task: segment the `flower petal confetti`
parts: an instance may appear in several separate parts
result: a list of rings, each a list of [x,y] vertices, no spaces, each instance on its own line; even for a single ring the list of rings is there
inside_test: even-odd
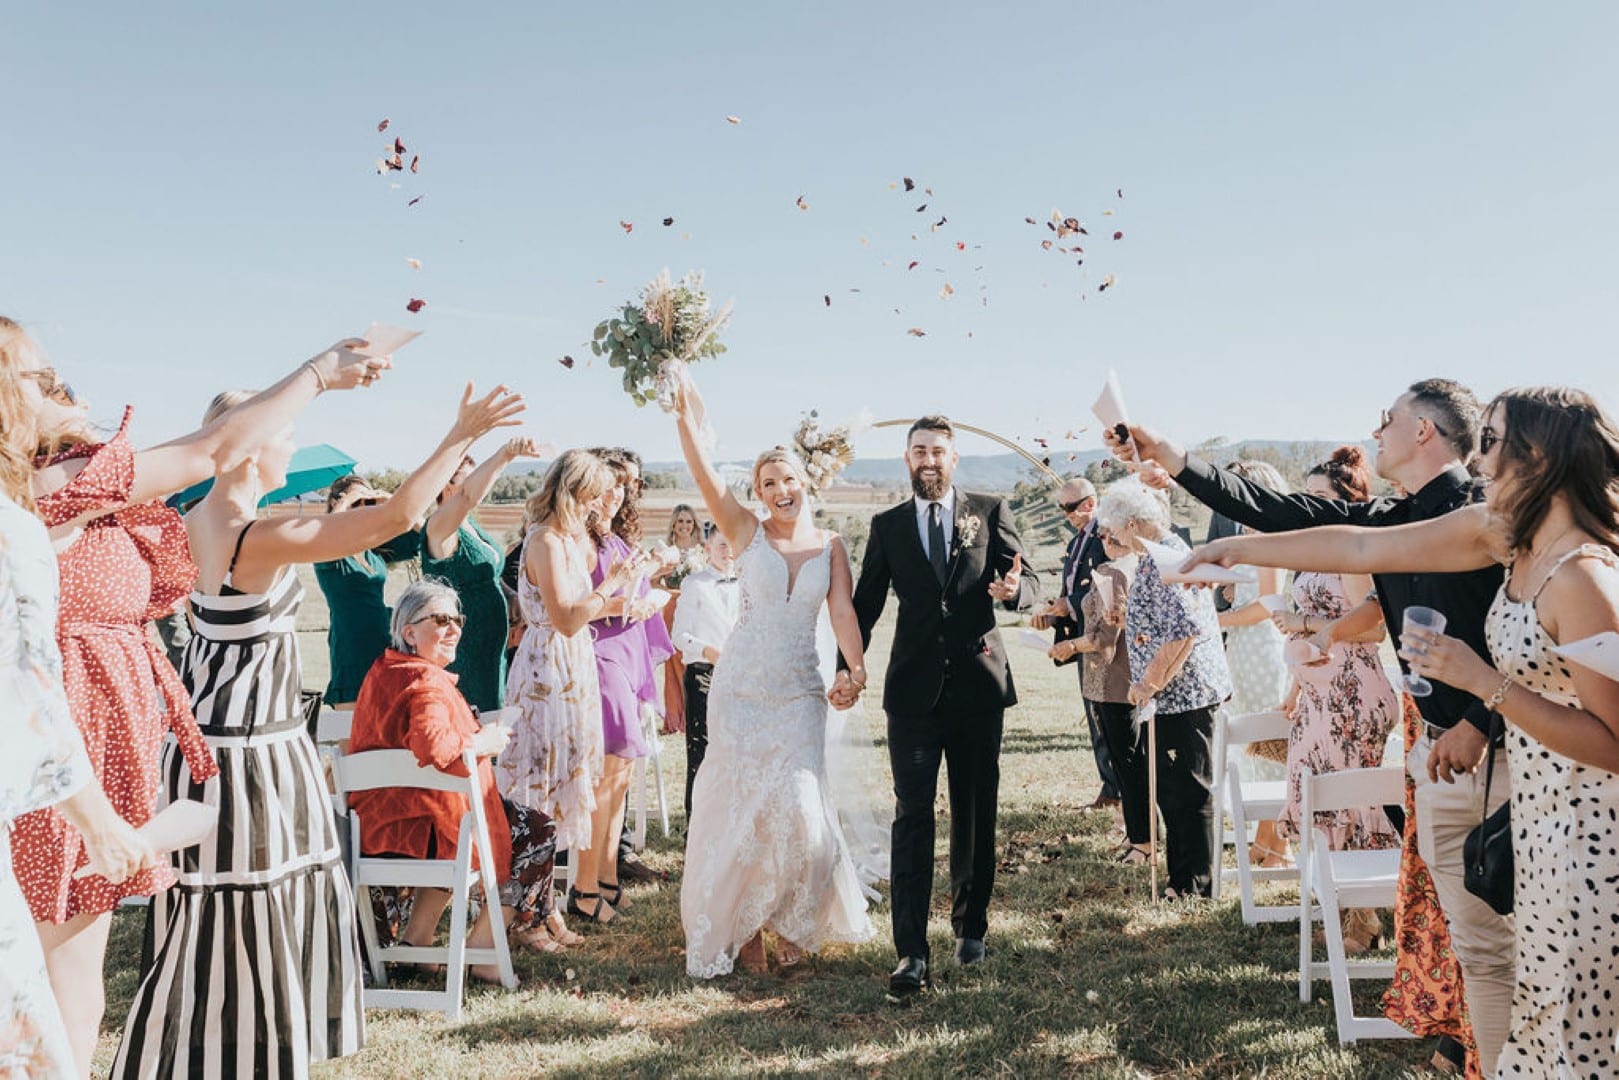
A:
[[[740,117],[733,115],[726,115],[725,119],[727,123],[734,126],[742,124]]]
[[[912,327],[907,330],[908,335],[919,338],[926,336],[926,332],[922,329],[918,327]]]
[[[424,196],[418,195],[407,202],[407,207],[413,206],[420,202]]]
[[[1122,231],[1115,231],[1112,238],[1116,241],[1122,239],[1124,235]]]
[[[829,294],[824,294],[823,297],[824,303],[826,307],[831,307],[831,299]]]
[[[809,206],[804,195],[800,195],[795,201],[795,205],[802,211],[807,211]]]
[[[570,355],[564,355],[559,359],[559,363],[565,368],[571,370],[575,364],[574,358]]]
[[[662,219],[662,226],[669,227],[674,224],[675,220],[673,216],[667,216]]]
[[[406,306],[407,311],[414,313],[419,313],[426,305],[426,301],[418,298],[411,298]]]
[[[947,299],[954,294],[955,290],[951,284],[946,282],[940,291],[939,295],[941,299]]]
[[[393,150],[396,155],[403,155],[406,151],[406,147],[401,138],[395,137]]]
[[[909,177],[902,177],[905,192],[913,191],[915,187],[915,182]]]
[[[630,235],[633,231],[634,226],[632,222],[621,219],[618,224],[626,235]]]
[[[955,245],[957,251],[965,251],[966,247],[965,243],[961,241],[957,241]]]
[[[913,260],[907,265],[907,270],[913,270],[919,265],[919,261]]]
[[[1109,273],[1105,278],[1098,288],[1098,292],[1102,292],[1115,285],[1116,281],[1115,275]]]
[[[409,169],[412,174],[416,174],[419,172],[420,156],[418,155],[413,155]]]
[[[408,257],[406,261],[410,268],[417,270],[421,269],[422,265],[421,260],[413,257]]]
[[[390,122],[389,118],[384,118],[378,123],[377,128],[378,133],[385,132],[389,126]]]

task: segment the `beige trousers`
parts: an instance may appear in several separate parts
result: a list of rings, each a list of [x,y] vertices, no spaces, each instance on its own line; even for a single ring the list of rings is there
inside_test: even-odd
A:
[[[1406,766],[1416,785],[1415,798],[1419,852],[1429,869],[1451,934],[1452,946],[1462,969],[1465,997],[1484,1075],[1493,1078],[1499,1053],[1509,1033],[1515,981],[1515,936],[1512,916],[1499,916],[1490,906],[1464,888],[1464,842],[1469,832],[1478,826],[1484,813],[1485,768],[1451,783],[1429,780],[1427,765],[1433,742],[1425,733],[1409,753]],[[1489,793],[1489,811],[1493,811],[1510,797],[1510,785],[1505,750],[1497,750]]]

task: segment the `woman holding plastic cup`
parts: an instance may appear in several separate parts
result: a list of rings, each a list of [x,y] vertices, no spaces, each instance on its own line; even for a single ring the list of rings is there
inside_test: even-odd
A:
[[[1403,655],[1414,674],[1477,694],[1505,719],[1512,794],[1517,987],[1512,1006],[1511,1033],[1497,1063],[1497,1075],[1615,1075],[1619,1017],[1608,1004],[1619,985],[1619,891],[1600,885],[1619,876],[1619,681],[1570,660],[1561,650],[1619,626],[1619,427],[1587,393],[1565,388],[1536,388],[1500,394],[1487,409],[1479,466],[1488,483],[1487,501],[1428,522],[1378,530],[1338,527],[1220,541],[1194,554],[1191,562],[1245,562],[1358,572],[1455,572],[1501,562],[1509,571],[1487,618],[1488,661],[1457,639],[1412,625],[1403,635]]]

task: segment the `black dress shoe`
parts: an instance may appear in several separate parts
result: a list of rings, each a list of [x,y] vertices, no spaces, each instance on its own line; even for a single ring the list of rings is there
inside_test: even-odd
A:
[[[620,880],[641,883],[661,882],[667,880],[667,874],[650,867],[635,857],[618,859],[618,875]]]
[[[927,961],[920,958],[908,957],[902,960],[890,977],[887,997],[889,1001],[898,1003],[915,996],[931,986]]]
[[[967,938],[957,938],[955,945],[955,958],[957,963],[963,966],[968,966],[983,960],[987,951],[985,944],[982,939]]]

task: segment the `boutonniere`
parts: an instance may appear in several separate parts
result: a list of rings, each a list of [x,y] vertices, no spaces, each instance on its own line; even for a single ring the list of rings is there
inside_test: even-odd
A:
[[[982,524],[981,519],[976,515],[964,515],[957,518],[955,525],[958,546],[963,548],[972,545]]]

